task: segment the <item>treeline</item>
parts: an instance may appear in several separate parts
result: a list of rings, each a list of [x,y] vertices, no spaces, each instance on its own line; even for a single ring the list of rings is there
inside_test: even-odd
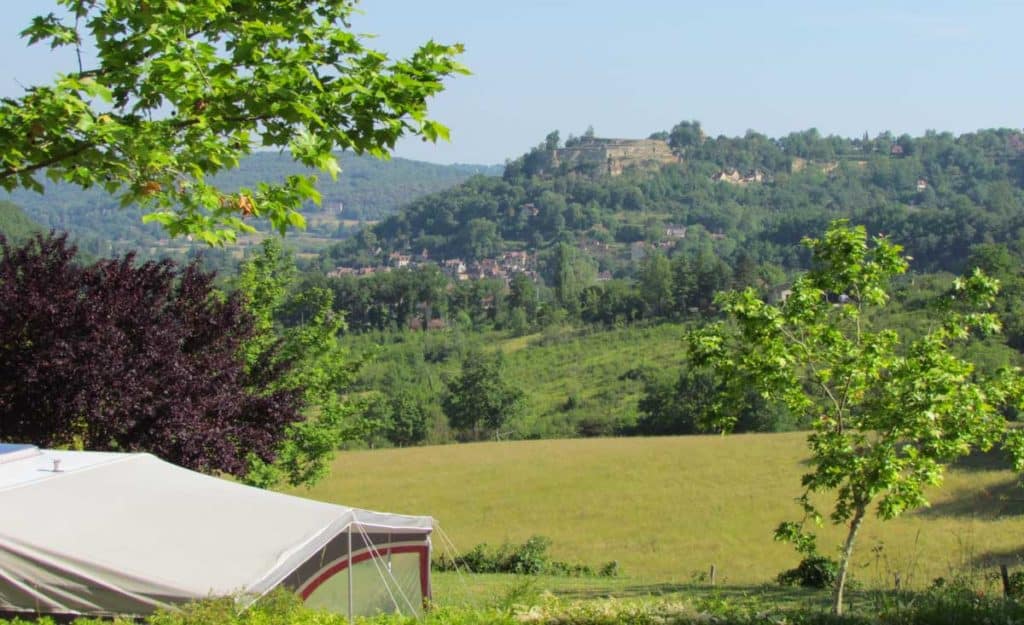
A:
[[[346,315],[348,332],[433,329],[455,326],[467,330],[508,330],[515,334],[525,334],[555,323],[568,322],[613,325],[648,320],[676,320],[697,317],[712,310],[714,294],[723,289],[755,286],[767,297],[777,297],[787,276],[780,268],[770,265],[757,265],[749,255],[739,251],[735,258],[718,256],[706,239],[702,245],[684,246],[670,258],[660,251],[653,251],[635,265],[630,277],[598,279],[598,267],[589,256],[569,244],[561,244],[538,255],[536,276],[525,272],[513,273],[507,280],[495,278],[457,280],[449,277],[434,263],[392,269],[361,276],[328,277],[313,271],[303,277],[304,284],[332,290],[336,309]],[[296,320],[304,313],[298,309]]]

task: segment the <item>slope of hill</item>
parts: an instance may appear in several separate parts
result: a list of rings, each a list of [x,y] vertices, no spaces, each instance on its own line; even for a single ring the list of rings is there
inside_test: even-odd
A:
[[[501,173],[501,166],[457,165],[440,165],[403,159],[383,161],[370,157],[347,154],[340,157],[343,171],[335,182],[323,174],[318,185],[323,197],[323,207],[310,206],[309,230],[294,237],[299,247],[316,249],[324,241],[344,236],[360,222],[378,220],[395,212],[399,207],[425,194],[437,192],[458,184],[475,175],[493,176]],[[141,224],[139,208],[118,209],[118,201],[101,189],[83,190],[75,186],[46,182],[44,195],[18,189],[7,196],[24,208],[27,214],[45,227],[66,230],[77,238],[92,238],[109,242],[111,251],[142,249],[147,254],[158,255],[162,252],[182,252],[191,247],[185,242],[169,243],[159,226]],[[230,189],[255,185],[258,180],[277,180],[304,170],[283,153],[256,153],[245,159],[238,170],[223,173],[217,181]]]
[[[329,478],[303,495],[360,507],[434,516],[460,549],[467,550],[477,543],[521,542],[533,534],[553,539],[553,555],[564,560],[597,564],[616,559],[628,577],[645,582],[689,582],[716,565],[720,585],[771,583],[778,572],[796,565],[798,557],[790,547],[772,541],[772,531],[780,521],[800,518],[800,512],[793,500],[800,492],[799,476],[804,469],[804,433],[651,438],[527,441],[340,453]],[[1024,500],[1015,475],[994,458],[982,456],[951,472],[943,488],[932,493],[932,507],[886,523],[871,518],[862,529],[854,569],[855,580],[868,587],[891,587],[894,574],[899,574],[905,587],[925,587],[937,576],[947,577],[1000,560],[1015,561],[1024,553]],[[821,531],[820,548],[829,555],[841,532],[830,525]]]
[[[10,202],[4,201],[0,201],[0,234],[6,237],[9,241],[18,242],[23,240],[34,233],[44,230],[40,225],[30,219],[20,207]]]
[[[501,427],[504,438],[558,438],[578,436],[606,436],[628,430],[637,422],[637,402],[644,388],[644,371],[675,371],[680,363],[683,325],[667,323],[648,327],[631,327],[601,331],[575,331],[570,328],[555,328],[539,334],[510,338],[499,332],[477,333],[460,336],[436,333],[349,336],[348,344],[355,352],[375,352],[375,358],[361,369],[357,383],[361,390],[375,390],[389,396],[401,392],[416,397],[431,418],[432,443],[452,440],[440,405],[446,378],[457,374],[463,352],[475,348],[502,351],[505,364],[502,375],[511,385],[524,391],[525,407],[523,414]]]
[[[958,136],[931,132],[921,137],[883,135],[853,139],[820,135],[814,129],[773,139],[752,131],[741,137],[705,137],[696,123],[684,122],[663,136],[681,161],[644,167],[594,168],[591,163],[559,158],[557,137],[507,165],[503,178],[477,178],[444,192],[419,199],[375,227],[373,245],[392,250],[428,251],[432,258],[479,259],[505,249],[543,249],[559,242],[574,242],[599,259],[603,269],[615,270],[629,263],[632,243],[671,249],[711,246],[733,265],[739,255],[792,269],[806,259],[796,245],[802,237],[821,233],[829,221],[845,216],[905,243],[918,271],[960,271],[972,245],[990,242],[1016,244],[1024,221],[1024,137],[1018,129],[983,130]],[[348,243],[348,257],[357,258],[361,241]],[[335,250],[333,257],[344,263],[347,254]]]

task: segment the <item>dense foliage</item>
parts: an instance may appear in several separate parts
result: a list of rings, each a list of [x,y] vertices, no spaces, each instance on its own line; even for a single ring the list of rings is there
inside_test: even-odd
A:
[[[86,267],[75,264],[76,250],[62,237],[38,236],[19,248],[0,240],[3,256],[0,265],[0,439],[50,446],[77,446],[96,450],[147,451],[187,468],[244,475],[250,456],[272,462],[288,426],[300,419],[301,395],[295,387],[281,388],[277,384],[291,364],[267,356],[247,366],[240,348],[255,335],[253,321],[239,296],[223,297],[213,290],[213,276],[192,265],[179,269],[169,262],[137,264],[133,256],[101,261]]]
[[[335,451],[343,441],[365,437],[368,427],[361,414],[361,407],[348,398],[348,392],[352,377],[362,364],[362,360],[351,358],[339,340],[339,333],[345,328],[343,317],[333,311],[331,292],[314,286],[297,291],[291,288],[296,272],[293,258],[276,238],[268,238],[262,245],[259,253],[244,263],[235,282],[236,293],[242,296],[253,319],[254,330],[241,349],[248,371],[270,366],[283,372],[264,388],[268,392],[293,392],[300,395],[304,409],[304,418],[288,425],[273,461],[257,456],[249,456],[250,470],[244,479],[251,484],[268,488],[285,480],[291,485],[310,484],[325,476]],[[289,316],[293,321],[287,325],[281,321]]]
[[[9,190],[18,187],[42,190],[37,173],[85,188],[97,186],[118,195],[125,204],[137,202],[152,211],[147,218],[162,224],[171,235],[191,234],[210,244],[233,240],[237,232],[251,230],[245,218],[263,216],[278,230],[304,226],[301,204],[320,199],[313,176],[292,174],[280,183],[266,182],[233,192],[222,191],[208,176],[237,166],[240,158],[259,147],[287,148],[296,162],[336,175],[340,170],[333,151],[346,149],[384,158],[400,137],[411,135],[430,140],[447,137],[447,128],[427,118],[426,100],[441,91],[444,78],[467,71],[454,60],[463,48],[428,41],[403,60],[394,61],[364,45],[364,38],[350,31],[347,21],[354,11],[355,0],[271,1],[257,2],[152,0],[145,3],[59,0],[67,14],[38,16],[22,33],[29,43],[77,49],[79,66],[57,77],[53,84],[31,87],[19,98],[5,99],[0,105],[0,185]],[[83,67],[81,49],[87,45],[95,50],[96,66]]]

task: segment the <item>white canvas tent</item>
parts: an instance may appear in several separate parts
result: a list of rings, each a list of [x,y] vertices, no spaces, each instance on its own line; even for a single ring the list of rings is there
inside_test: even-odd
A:
[[[183,469],[149,455],[40,450],[29,445],[0,445],[0,613],[33,613],[75,615],[149,614],[155,609],[213,596],[233,595],[243,607],[274,588],[284,587],[298,593],[308,605],[354,616],[386,612],[418,613],[430,592],[431,518],[387,514],[329,504],[253,488]]]

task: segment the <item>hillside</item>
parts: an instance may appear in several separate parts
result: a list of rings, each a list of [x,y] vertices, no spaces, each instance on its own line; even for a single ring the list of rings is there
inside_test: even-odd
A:
[[[552,538],[554,555],[565,560],[595,564],[616,559],[631,579],[643,583],[693,581],[715,563],[721,584],[769,584],[780,570],[794,566],[798,559],[792,549],[771,540],[772,529],[781,521],[800,517],[795,503],[804,454],[803,433],[689,437],[529,441],[340,453],[328,479],[303,495],[365,508],[433,515],[463,552],[478,543],[520,542],[537,533]],[[989,566],[997,559],[1016,562],[1024,553],[1024,497],[1013,474],[992,457],[976,458],[950,474],[944,487],[932,496],[932,507],[885,524],[872,517],[861,531],[854,579],[869,587],[891,587],[893,575],[899,573],[905,587],[923,587],[939,576],[949,577],[972,566]],[[829,526],[819,542],[825,552],[838,541],[839,532]]]
[[[674,372],[680,366],[683,328],[680,324],[664,324],[655,326],[574,332],[571,328],[552,328],[546,332],[510,338],[498,332],[457,335],[448,333],[373,335],[349,338],[348,345],[356,352],[374,351],[376,357],[362,369],[357,382],[359,390],[377,390],[384,394],[409,393],[423,406],[431,421],[429,442],[443,442],[451,439],[440,404],[445,379],[457,373],[463,354],[475,348],[501,352],[504,357],[504,378],[525,394],[525,413],[504,426],[503,437],[519,439],[609,435],[629,430],[637,421],[637,402],[644,388],[644,372]]]
[[[336,181],[322,174],[318,185],[323,197],[322,207],[309,206],[308,231],[294,233],[293,241],[299,249],[317,249],[333,239],[345,236],[362,222],[378,220],[391,214],[404,205],[423,195],[436,192],[458,184],[475,175],[493,176],[501,173],[500,166],[456,165],[441,165],[395,158],[389,161],[381,161],[368,156],[346,154],[339,158],[343,170]],[[120,209],[116,200],[99,188],[84,190],[74,186],[46,181],[44,195],[20,189],[6,195],[21,206],[30,217],[45,227],[69,231],[78,239],[93,239],[102,242],[92,246],[98,252],[121,252],[140,248],[145,255],[184,254],[191,246],[185,241],[168,241],[159,226],[141,224],[138,207]],[[284,154],[262,152],[253,154],[244,160],[238,170],[223,173],[216,180],[230,190],[253,185],[260,180],[278,180],[303,170]]]
[[[602,270],[626,274],[642,248],[689,253],[707,246],[734,267],[742,257],[791,269],[806,260],[795,245],[802,237],[821,233],[829,221],[844,216],[904,243],[920,271],[960,271],[972,246],[983,243],[1018,244],[1017,233],[1024,223],[1024,134],[1015,129],[992,129],[958,135],[931,132],[920,137],[881,135],[852,139],[821,135],[813,129],[774,139],[752,131],[741,137],[706,137],[697,122],[683,122],[668,132],[654,133],[655,141],[624,142],[637,148],[661,140],[679,161],[625,157],[610,150],[624,141],[589,138],[594,147],[578,138],[560,144],[557,133],[529,153],[509,163],[502,178],[475,178],[455,188],[419,199],[374,227],[372,244],[390,251],[429,252],[431,257],[477,260],[515,249],[542,251],[560,242],[570,242],[594,257]],[[330,253],[340,266],[364,257],[366,242],[354,240]]]
[[[38,224],[30,219],[20,207],[13,203],[4,201],[0,201],[0,235],[4,236],[13,242],[22,241],[33,233],[41,231],[42,227]]]

